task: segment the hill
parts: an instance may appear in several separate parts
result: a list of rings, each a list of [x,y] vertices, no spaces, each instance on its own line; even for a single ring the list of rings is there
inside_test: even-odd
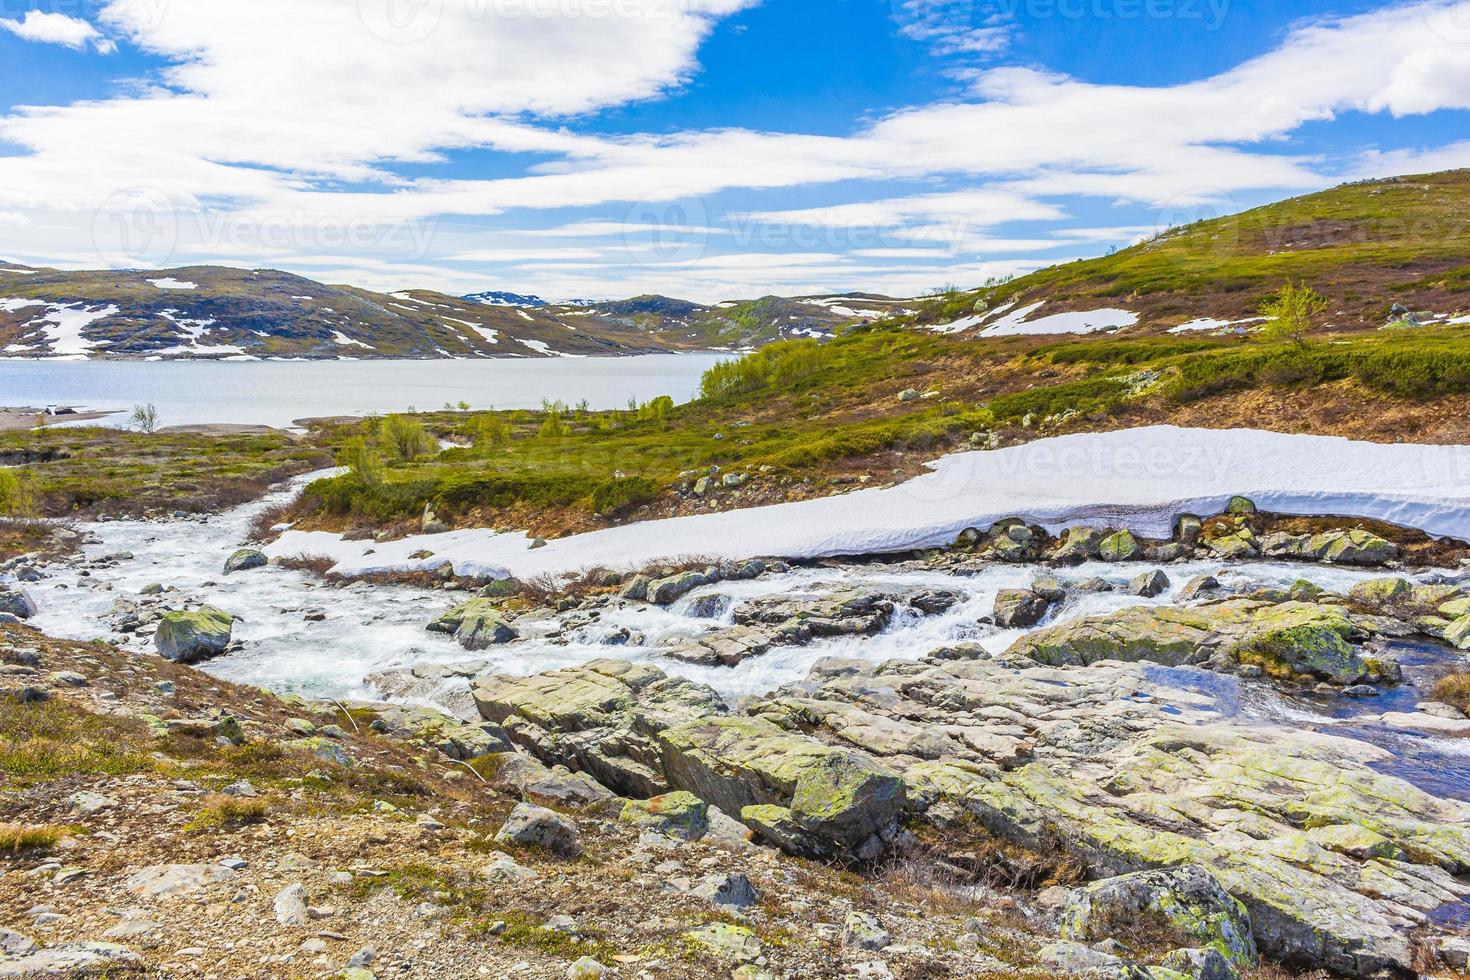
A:
[[[745,349],[793,336],[829,337],[843,325],[896,311],[893,301],[865,299],[862,310],[849,309],[840,298],[786,299],[775,297],[710,306],[658,296],[583,305],[548,305],[537,297],[492,291],[461,297],[417,289],[385,294],[347,286],[327,285],[286,272],[201,266],[149,271],[63,271],[0,263],[0,354],[11,357],[199,359],[298,358],[462,358],[608,356],[718,348]]]
[[[1150,240],[1110,255],[1047,268],[1017,279],[951,295],[928,306],[914,322],[954,332],[975,331],[994,336],[1015,333],[1080,332],[1136,323],[1136,332],[1159,332],[1183,327],[1211,329],[1255,316],[1262,301],[1289,279],[1303,280],[1331,300],[1330,325],[1338,330],[1370,330],[1386,324],[1395,303],[1417,312],[1423,322],[1447,321],[1470,310],[1470,169],[1361,182],[1170,230]],[[1040,319],[1067,313],[1079,314],[1030,329]]]

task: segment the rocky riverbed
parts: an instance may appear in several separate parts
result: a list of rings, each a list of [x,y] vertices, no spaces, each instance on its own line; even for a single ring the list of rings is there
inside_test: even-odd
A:
[[[1143,540],[1125,531],[1076,528],[1054,535],[1018,520],[963,534],[953,547],[912,555],[791,565],[774,560],[592,574],[561,595],[510,583],[329,584],[239,549],[254,508],[200,521],[89,526],[92,542],[71,564],[7,569],[32,625],[79,638],[104,634],[126,647],[194,661],[218,676],[299,694],[380,705],[384,725],[462,762],[497,756],[520,759],[525,784],[569,807],[612,798],[675,800],[788,855],[872,869],[922,849],[946,870],[947,888],[975,887],[985,880],[973,833],[1033,855],[1063,855],[1104,890],[1039,895],[1064,943],[1050,952],[1052,976],[1092,970],[1115,976],[1222,977],[1251,971],[1258,957],[1360,978],[1465,968],[1459,931],[1470,921],[1470,782],[1464,762],[1470,722],[1461,706],[1435,701],[1431,691],[1443,673],[1465,670],[1470,637],[1470,581],[1456,546],[1361,523],[1278,519],[1239,500],[1222,516],[1180,519],[1170,540]],[[1171,960],[1145,962],[1086,912],[1119,889],[1196,910],[1191,926],[1172,922]]]

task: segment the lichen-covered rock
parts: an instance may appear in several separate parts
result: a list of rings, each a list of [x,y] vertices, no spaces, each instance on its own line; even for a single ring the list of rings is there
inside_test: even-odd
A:
[[[709,830],[708,805],[693,794],[683,791],[676,791],[644,801],[627,801],[621,810],[620,820],[641,829],[692,841],[703,837]]]
[[[223,655],[230,644],[235,617],[211,605],[206,605],[193,612],[181,611],[167,612],[161,617],[155,639],[156,650],[164,659],[190,664]]]
[[[456,607],[425,627],[432,632],[451,634],[465,649],[473,651],[483,650],[495,645],[503,645],[519,639],[519,634],[506,620],[496,601],[489,599],[475,598]]]
[[[657,605],[668,605],[697,588],[710,583],[710,578],[701,572],[687,571],[650,582],[647,589],[648,601]]]
[[[749,963],[760,959],[765,954],[761,944],[752,930],[746,927],[720,922],[716,922],[685,933],[687,938],[716,956],[740,963]]]
[[[1444,628],[1443,639],[1448,643],[1460,650],[1470,650],[1470,613],[1455,620]]]
[[[1197,575],[1188,580],[1180,592],[1178,597],[1179,601],[1184,602],[1192,601],[1201,597],[1208,593],[1219,591],[1221,587],[1220,583],[1215,577],[1208,575]]]
[[[38,608],[30,596],[23,590],[0,590],[0,613],[12,615],[22,620],[30,618],[37,614]]]
[[[1075,527],[1067,530],[1057,548],[1051,556],[1054,561],[1069,564],[1077,564],[1098,557],[1101,534],[1095,529],[1084,527]]]
[[[268,565],[268,557],[263,553],[254,549],[240,549],[231,554],[224,564],[223,573],[228,574],[261,568]]]
[[[29,980],[48,977],[117,976],[135,973],[143,969],[145,962],[140,955],[128,947],[111,943],[79,942],[61,944],[35,949],[23,955],[0,959],[0,978],[25,978]]]
[[[1188,514],[1178,515],[1174,523],[1174,539],[1187,546],[1192,547],[1198,542],[1203,530],[1203,522],[1199,516]]]
[[[1185,865],[1165,870],[1141,872],[1095,882],[1072,892],[1061,914],[1061,934],[1064,939],[1100,940],[1150,924],[1163,930],[1195,941],[1198,946],[1213,948],[1238,967],[1253,967],[1259,957],[1246,907],[1227,893],[1213,875],[1197,865]]]
[[[1207,538],[1204,543],[1211,553],[1220,558],[1230,560],[1243,560],[1259,556],[1259,543],[1249,528],[1241,528],[1235,531]]]
[[[1396,577],[1375,579],[1355,585],[1349,590],[1349,598],[1355,605],[1377,613],[1389,613],[1406,608],[1412,604],[1413,596],[1413,584],[1406,579]]]
[[[1236,495],[1229,500],[1226,506],[1225,513],[1234,516],[1249,516],[1257,513],[1257,505],[1251,500],[1243,496]]]
[[[1240,599],[1199,607],[1138,607],[1062,623],[1019,638],[1007,652],[1049,665],[1090,664],[1106,660],[1149,661],[1170,666],[1207,662],[1217,657],[1232,662],[1256,664],[1273,673],[1309,674],[1345,684],[1356,683],[1368,675],[1369,668],[1350,640],[1363,631],[1341,608],[1304,603],[1271,603]]]
[[[1098,545],[1098,554],[1102,560],[1113,563],[1132,561],[1142,556],[1143,547],[1134,535],[1128,530],[1121,530],[1103,539]]]
[[[1035,591],[1027,590],[1002,590],[997,595],[994,605],[993,618],[996,625],[1006,628],[1032,627],[1044,617],[1051,604],[1049,599]]]
[[[567,818],[553,811],[526,803],[519,803],[494,837],[498,843],[510,843],[537,848],[561,857],[571,858],[581,854],[580,834],[575,824]]]
[[[832,842],[843,851],[866,860],[876,859],[884,850],[884,837],[891,837],[906,800],[905,784],[898,774],[859,753],[835,752],[807,767],[797,780],[790,807],[795,822],[814,837]]]

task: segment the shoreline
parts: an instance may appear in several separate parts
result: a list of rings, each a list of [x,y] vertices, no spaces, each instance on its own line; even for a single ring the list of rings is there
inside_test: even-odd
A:
[[[63,406],[58,409],[58,414],[46,414],[45,408],[31,407],[0,407],[0,432],[33,430],[55,424],[73,424],[79,422],[96,421],[120,414],[122,410],[81,411],[69,406]],[[38,417],[44,417],[46,421],[43,425],[36,425]]]

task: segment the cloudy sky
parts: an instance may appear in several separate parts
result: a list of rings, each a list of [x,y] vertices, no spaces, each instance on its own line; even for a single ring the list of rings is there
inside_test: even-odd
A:
[[[1470,165],[1470,0],[1394,3],[1350,0],[196,0],[0,0],[0,258],[69,268],[154,267],[207,262],[275,268],[376,288],[507,289],[556,297],[611,297],[653,291],[700,300],[768,294],[861,290],[908,295],[1102,252],[1164,227],[1363,177]]]

